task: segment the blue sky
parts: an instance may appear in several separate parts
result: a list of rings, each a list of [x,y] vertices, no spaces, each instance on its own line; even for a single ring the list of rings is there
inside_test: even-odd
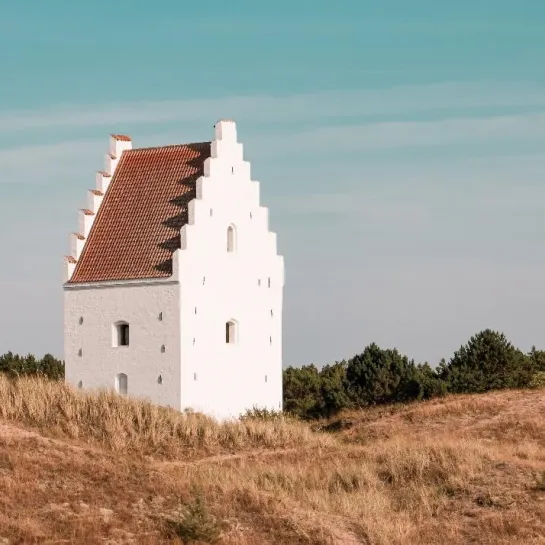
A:
[[[62,256],[68,252],[68,234],[77,227],[77,210],[85,204],[86,189],[94,186],[94,171],[101,168],[110,132],[129,133],[136,147],[210,139],[214,122],[221,117],[235,117],[255,179],[259,180],[286,263],[284,364],[325,363],[355,355],[370,342],[396,347],[414,358],[436,364],[483,327],[499,329],[524,350],[545,346],[545,7],[544,1],[362,1],[232,2],[116,1],[72,2],[53,0],[28,4],[0,1],[0,351],[62,354]]]

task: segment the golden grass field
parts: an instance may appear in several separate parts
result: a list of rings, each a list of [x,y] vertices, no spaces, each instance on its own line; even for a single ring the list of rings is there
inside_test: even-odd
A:
[[[79,394],[63,384],[27,379],[11,382],[0,376],[0,545],[33,543],[124,544],[184,543],[180,537],[194,527],[198,533],[212,527],[210,542],[247,545],[290,544],[449,545],[453,544],[528,545],[545,543],[545,390],[507,391],[475,396],[454,396],[435,401],[345,413],[325,422],[306,424],[285,419],[218,424],[200,415],[182,414],[108,394]],[[201,496],[209,515],[188,517],[183,506],[192,505]]]

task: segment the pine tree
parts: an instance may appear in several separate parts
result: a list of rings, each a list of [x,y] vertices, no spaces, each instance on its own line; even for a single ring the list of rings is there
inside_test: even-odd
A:
[[[460,347],[447,364],[443,362],[440,366],[440,376],[447,383],[449,391],[455,393],[475,393],[506,388],[518,388],[527,387],[530,383],[534,374],[534,366],[532,360],[508,342],[504,334],[487,329],[473,336],[466,345]]]

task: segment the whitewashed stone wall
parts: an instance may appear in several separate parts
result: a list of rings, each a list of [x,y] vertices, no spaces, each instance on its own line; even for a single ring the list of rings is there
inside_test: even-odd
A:
[[[100,286],[72,286],[64,290],[64,321],[65,335],[64,348],[66,380],[73,385],[89,389],[115,389],[116,376],[122,372],[128,376],[128,395],[149,399],[158,404],[180,409],[180,286],[175,282],[160,282],[123,282]],[[129,325],[129,345],[114,347],[114,323],[125,320]]]
[[[117,373],[127,373],[129,395],[147,397],[156,403],[181,409],[190,408],[221,418],[233,417],[252,407],[282,410],[282,328],[284,269],[283,257],[277,254],[276,234],[269,231],[267,208],[260,205],[259,182],[251,181],[250,164],[243,159],[242,144],[237,142],[236,125],[231,121],[221,121],[216,124],[211,158],[205,162],[205,175],[197,181],[197,198],[189,203],[189,222],[181,230],[181,248],[173,255],[173,274],[169,281],[141,282],[137,283],[121,282],[111,286],[65,287],[65,353],[67,380],[76,385],[82,380],[83,387],[114,387]],[[112,348],[112,329],[115,321],[123,320],[130,324],[130,343],[128,347]],[[229,320],[236,322],[236,343],[226,343],[226,324]],[[235,251],[227,251],[229,226],[235,230]],[[157,318],[163,311],[163,321]]]

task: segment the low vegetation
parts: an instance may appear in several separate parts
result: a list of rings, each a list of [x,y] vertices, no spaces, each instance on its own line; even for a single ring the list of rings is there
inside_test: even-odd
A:
[[[465,544],[534,545],[545,543],[545,353],[534,349],[527,355],[511,345],[501,333],[486,330],[474,336],[449,359],[435,367],[414,362],[394,349],[382,349],[373,343],[352,359],[326,366],[320,372],[313,366],[284,370],[285,414],[254,410],[235,421],[220,423],[197,413],[182,413],[105,392],[83,392],[63,383],[63,363],[48,355],[41,359],[5,354],[0,361],[0,544],[48,543],[129,544],[206,543],[252,545],[272,544],[459,545]]]
[[[480,393],[508,388],[539,388],[545,385],[545,352],[534,348],[527,354],[513,346],[503,334],[487,329],[476,334],[447,361],[443,359],[434,367],[427,363],[417,363],[395,349],[383,349],[373,343],[349,360],[326,365],[320,371],[312,364],[300,367],[288,367],[283,374],[284,412],[301,419],[308,420],[330,417],[343,410],[395,403],[425,400],[443,396],[449,393]],[[0,373],[11,377],[36,376],[59,380],[64,379],[64,363],[47,353],[41,360],[30,354],[23,357],[10,352],[0,356]]]
[[[305,446],[317,446],[328,441],[328,437],[315,436],[304,423],[288,417],[279,417],[274,419],[250,418],[220,424],[208,417],[199,413],[182,414],[174,410],[132,400],[107,391],[85,394],[73,389],[63,382],[45,380],[39,377],[26,377],[15,380],[0,375],[0,418],[25,424],[52,436],[73,439],[83,438],[88,442],[115,452],[135,453],[141,455],[156,455],[167,458],[203,456],[241,449],[276,448],[287,448]]]
[[[408,545],[455,544],[536,545],[545,541],[545,497],[542,484],[545,467],[545,391],[541,389],[509,390],[473,395],[449,395],[419,403],[384,405],[341,412],[333,417],[306,423],[265,413],[248,414],[238,422],[220,424],[197,414],[183,414],[115,396],[77,391],[59,382],[36,377],[4,378],[0,382],[0,543],[165,544],[169,543],[268,544],[329,544]]]
[[[348,360],[325,366],[319,371],[314,365],[285,369],[284,374],[284,410],[301,418],[309,420],[328,417],[346,409],[430,399],[443,396],[449,393],[481,393],[508,388],[528,388],[545,386],[545,352],[533,348],[527,355],[512,345],[506,338],[504,334],[490,330],[484,330],[474,336],[453,355],[448,362],[442,359],[435,368],[426,363],[417,363],[395,349],[382,349],[373,343],[365,348],[363,352]]]

